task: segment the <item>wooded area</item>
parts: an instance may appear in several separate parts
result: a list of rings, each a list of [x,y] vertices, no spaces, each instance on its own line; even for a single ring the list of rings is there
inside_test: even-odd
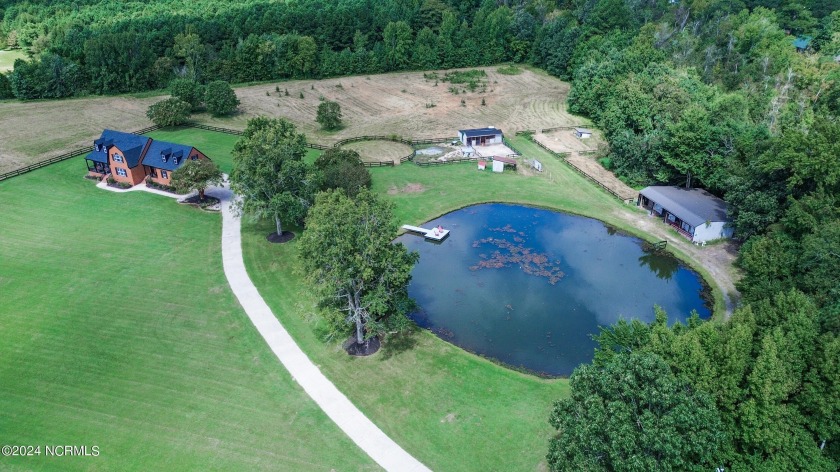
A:
[[[33,59],[17,62],[8,79],[0,74],[0,96],[29,99],[132,92],[166,87],[173,79],[240,82],[485,65],[503,62],[529,62],[571,82],[569,110],[593,118],[609,143],[609,164],[618,176],[634,186],[658,183],[700,186],[726,198],[742,248],[739,263],[745,274],[739,286],[744,307],[724,327],[639,327],[611,345],[619,356],[629,345],[665,360],[674,376],[671,386],[691,385],[702,393],[704,409],[713,402],[726,432],[719,454],[702,460],[752,470],[836,470],[840,461],[840,433],[838,343],[840,327],[840,189],[840,11],[832,0],[677,0],[478,1],[474,0],[303,0],[287,3],[250,0],[232,2],[159,0],[140,4],[89,0],[25,1],[0,0],[0,44],[28,49]],[[656,358],[631,359],[639,371],[662,367]],[[613,372],[606,361],[594,364],[600,373]]]

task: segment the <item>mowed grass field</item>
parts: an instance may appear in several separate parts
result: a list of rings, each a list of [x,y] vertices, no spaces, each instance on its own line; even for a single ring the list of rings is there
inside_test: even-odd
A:
[[[11,71],[13,69],[15,60],[20,59],[27,59],[27,56],[25,52],[19,49],[15,50],[0,50],[0,73]]]
[[[285,371],[257,333],[231,293],[223,274],[219,246],[221,226],[220,216],[180,205],[171,199],[145,193],[117,194],[97,189],[83,177],[85,166],[80,157],[0,182],[0,444],[42,446],[40,457],[0,457],[0,470],[335,470],[340,471],[379,470],[319,409]],[[98,446],[99,457],[44,457],[45,445]]]
[[[455,94],[448,92],[449,83],[426,79],[422,71],[316,80],[283,81],[235,88],[241,103],[237,115],[215,119],[204,113],[193,115],[195,121],[242,130],[249,119],[258,116],[283,117],[294,122],[314,143],[331,144],[341,139],[365,135],[396,135],[413,138],[457,136],[457,129],[491,126],[499,127],[511,136],[515,130],[586,124],[587,120],[569,114],[565,105],[570,85],[538,69],[527,68],[517,75],[499,74],[496,66],[478,68],[486,71],[485,90]],[[0,102],[0,174],[90,144],[106,128],[131,132],[151,125],[145,114],[150,105],[169,96],[163,91],[133,95],[22,102],[10,100]],[[315,119],[321,99],[334,100],[342,106],[343,128],[335,132],[323,132]]]

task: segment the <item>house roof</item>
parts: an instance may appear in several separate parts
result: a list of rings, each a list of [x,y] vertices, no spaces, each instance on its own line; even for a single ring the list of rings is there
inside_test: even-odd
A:
[[[473,129],[459,130],[459,133],[463,134],[467,137],[474,137],[492,135],[498,135],[502,134],[502,130],[495,128],[482,128],[478,129]]]
[[[795,38],[793,42],[794,47],[798,49],[804,49],[808,48],[813,38],[810,36],[800,36]]]
[[[644,189],[639,193],[658,204],[678,218],[695,227],[708,222],[728,222],[726,203],[721,199],[701,189],[696,188],[690,189],[668,186],[652,186]]]
[[[112,146],[116,146],[122,153],[130,169],[136,167],[142,160],[142,164],[161,169],[173,171],[181,167],[186,160],[190,157],[194,147],[162,141],[157,141],[147,137],[113,130],[105,129],[99,139],[94,141],[94,150],[85,157],[94,162],[108,163],[108,149]],[[151,140],[145,155],[143,151]],[[167,155],[167,160],[163,160],[162,155]]]
[[[122,153],[129,168],[135,167],[139,164],[143,150],[150,138],[113,130],[105,129],[100,138],[94,141],[94,146],[103,145],[106,151],[102,152],[103,156],[95,156],[103,160],[97,161],[107,163],[107,149],[113,146],[117,147]],[[95,149],[91,155],[97,152]],[[92,158],[90,160],[97,160]]]
[[[161,141],[153,141],[146,154],[143,160],[144,165],[160,169],[172,171],[176,170],[182,166],[186,160],[190,157],[193,147],[184,145]],[[167,156],[164,162],[163,155]]]

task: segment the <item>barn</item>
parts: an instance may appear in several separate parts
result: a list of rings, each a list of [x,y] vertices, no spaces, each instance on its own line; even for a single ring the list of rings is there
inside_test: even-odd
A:
[[[669,186],[650,186],[641,191],[639,197],[639,205],[649,210],[651,214],[661,217],[665,223],[673,227],[682,235],[696,243],[703,243],[711,240],[732,237],[733,229],[729,225],[726,202],[702,189],[695,188],[691,189]]]
[[[488,128],[473,129],[459,130],[459,139],[464,146],[478,146],[503,143],[503,135],[502,131],[494,127],[486,127]]]

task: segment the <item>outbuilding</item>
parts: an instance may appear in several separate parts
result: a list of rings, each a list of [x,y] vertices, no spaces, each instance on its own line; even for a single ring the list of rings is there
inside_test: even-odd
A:
[[[494,127],[486,127],[488,128],[459,130],[459,139],[464,146],[480,146],[494,144],[503,144],[503,135],[502,131]]]
[[[652,214],[663,218],[664,222],[672,226],[681,234],[696,243],[703,243],[711,240],[732,237],[733,229],[727,225],[730,221],[727,215],[727,206],[723,200],[701,189],[695,188],[691,189],[669,186],[650,186],[641,191],[639,197],[639,205],[649,210]]]
[[[591,137],[593,132],[589,129],[585,128],[575,128],[575,135],[580,139],[587,139]]]

